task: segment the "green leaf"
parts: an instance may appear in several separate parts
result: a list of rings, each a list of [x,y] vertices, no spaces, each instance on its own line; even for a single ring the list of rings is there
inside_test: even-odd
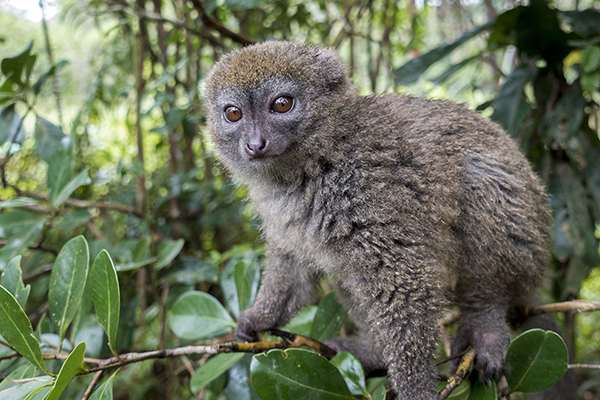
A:
[[[239,309],[240,312],[244,310],[248,307],[250,299],[250,289],[251,291],[250,281],[246,273],[249,266],[247,262],[242,261],[235,264],[234,278],[238,301]]]
[[[343,323],[343,320],[346,314],[346,311],[338,301],[334,292],[329,292],[320,302],[314,320],[312,324],[310,337],[321,342],[329,340],[335,337],[339,331]]]
[[[38,368],[46,372],[47,370],[43,361],[41,350],[39,344],[34,336],[31,324],[25,313],[15,298],[4,287],[0,286],[0,334],[14,349]]]
[[[134,262],[140,262],[145,261],[148,257],[150,253],[150,237],[144,236],[139,240],[134,249],[132,256]]]
[[[371,398],[371,400],[385,400],[386,398],[386,390],[384,385],[381,385],[377,387],[377,389],[372,393]]]
[[[505,376],[511,391],[533,392],[542,390],[553,385],[562,378],[568,368],[568,354],[566,346],[561,337],[556,333],[539,329],[532,329],[521,334],[510,343],[505,359]]]
[[[0,250],[0,270],[4,269],[8,261],[14,257],[22,253],[40,234],[44,226],[45,221],[40,221],[38,224],[29,226],[29,230],[25,232],[22,236],[13,236],[8,241]]]
[[[589,73],[596,71],[600,68],[600,47],[595,47],[589,46],[591,47],[587,47],[582,51],[580,63],[582,68],[584,72]]]
[[[8,238],[15,237],[24,238],[22,237],[27,236],[29,231],[34,227],[45,221],[45,218],[25,210],[18,210],[12,210],[8,212],[4,212],[0,214],[0,237]]]
[[[52,205],[54,207],[58,207],[78,188],[82,186],[90,184],[91,180],[88,175],[88,168],[86,168],[67,183],[60,191],[55,198],[51,199]]]
[[[120,369],[112,374],[108,379],[93,392],[89,400],[113,400],[113,384],[114,378]]]
[[[219,282],[219,270],[211,263],[199,258],[191,257],[182,257],[175,261],[169,269],[169,273],[165,275],[163,279],[172,283],[182,283],[192,285],[202,281],[206,282],[217,283]]]
[[[90,212],[84,209],[71,212],[66,215],[61,219],[58,219],[56,223],[53,226],[65,231],[71,231],[84,225],[90,220],[91,216]]]
[[[16,208],[26,206],[31,206],[39,204],[39,201],[35,199],[31,198],[23,197],[14,197],[12,199],[0,202],[0,208]]]
[[[83,365],[83,361],[86,348],[86,344],[82,342],[69,354],[57,376],[53,387],[44,400],[58,400],[68,385],[75,376],[84,370]]]
[[[347,352],[341,352],[329,361],[339,370],[347,385],[353,395],[362,395],[367,396],[368,392],[366,388],[364,372],[363,368],[359,360],[353,355]]]
[[[305,336],[310,336],[312,326],[318,307],[316,306],[309,306],[296,314],[284,328],[284,330]]]
[[[302,349],[288,349],[286,350],[272,350],[265,354],[255,355],[251,363],[251,373],[252,383],[260,397],[264,400],[295,399],[327,400],[340,399],[354,399],[338,369],[317,353]]]
[[[94,344],[99,342],[101,347],[104,342],[103,339],[102,327],[93,322],[88,319],[91,315],[93,303],[90,286],[90,279],[87,279],[81,299],[80,304],[71,323],[69,333],[69,342],[72,343],[86,342],[88,347],[86,351],[90,354],[98,348]],[[85,332],[94,332],[89,334],[93,338],[77,340],[87,333]],[[99,357],[101,348],[95,355]],[[98,336],[102,336],[99,340],[95,340]],[[80,333],[83,329],[84,333]]]
[[[251,383],[250,378],[250,365],[252,358],[252,354],[246,353],[242,359],[228,370],[227,375],[226,396],[228,400],[261,400]]]
[[[30,245],[36,240],[43,228],[47,218],[43,217],[24,210],[17,209],[6,212],[0,213],[0,236],[8,239],[7,243],[0,249],[0,270],[3,270],[10,259],[20,254]]]
[[[37,368],[32,364],[27,364],[19,367],[10,373],[0,384],[0,393],[5,390],[15,386],[20,384],[14,381],[24,379],[33,378],[37,372]]]
[[[137,270],[143,267],[151,264],[157,260],[159,258],[155,257],[153,257],[146,260],[139,262],[132,262],[120,264],[116,265],[116,269],[118,272],[133,271]]]
[[[15,105],[14,103],[2,108],[0,115],[0,145],[6,142],[15,143],[21,143],[25,137],[25,132],[23,124],[23,120],[19,114],[15,112]]]
[[[52,271],[49,286],[48,298],[50,315],[60,339],[61,344],[67,329],[79,307],[85,286],[88,272],[89,256],[89,251],[87,242],[83,236],[79,236],[65,243],[56,259]]]
[[[74,166],[73,155],[72,141],[70,137],[65,136],[61,141],[61,146],[58,145],[48,164],[47,179],[48,192],[50,201],[53,206],[57,207],[77,188],[72,186],[78,183],[84,184],[87,178],[87,171],[84,171],[85,176],[79,178],[79,182],[74,182],[69,189],[68,187]]]
[[[50,385],[54,378],[47,376],[41,376],[34,379],[35,380],[14,386],[8,389],[0,391],[0,400],[7,400],[26,399],[28,394],[46,385]]]
[[[592,74],[584,74],[581,78],[580,82],[583,90],[588,93],[592,93],[597,91],[600,87],[600,71]]]
[[[110,256],[106,250],[102,250],[95,260],[91,268],[89,285],[91,290],[91,294],[98,320],[106,332],[112,352],[116,355],[115,344],[119,319],[120,305],[120,297],[118,277],[114,265]]]
[[[31,289],[30,285],[24,286],[22,278],[22,271],[20,266],[21,256],[17,256],[10,261],[2,274],[1,284],[5,288],[13,295],[23,309],[24,309]]]
[[[234,321],[221,304],[212,296],[203,292],[193,291],[189,291],[178,298],[173,305],[169,321],[169,327],[176,335],[182,338],[192,340],[202,339],[229,329],[235,326]]]
[[[11,101],[16,101],[15,97],[14,82],[9,78],[8,78],[3,81],[5,82],[0,85],[0,104],[2,104]]]
[[[206,363],[196,370],[190,381],[191,392],[195,394],[203,387],[217,378],[244,357],[245,353],[223,353],[215,356]]]
[[[7,57],[3,59],[0,65],[2,72],[14,82],[21,86],[28,86],[30,75],[36,60],[36,56],[31,54],[30,54],[33,43],[31,40],[24,51],[13,57]]]
[[[59,148],[63,148],[62,141],[66,136],[59,127],[38,116],[36,119],[35,134],[35,146],[38,153],[43,160],[49,163],[54,154]]]
[[[246,273],[249,266],[249,260],[235,258],[229,261],[224,271],[222,272],[220,281],[222,290],[226,301],[233,315],[237,318],[241,312],[248,306],[250,299],[250,292],[251,288],[250,281]]]
[[[416,82],[423,73],[433,64],[449,54],[458,47],[475,36],[493,26],[494,21],[493,21],[466,32],[454,42],[440,46],[420,56],[409,61],[399,68],[394,71],[397,85],[407,85]]]
[[[52,388],[52,382],[49,383],[41,386],[35,389],[28,394],[22,399],[24,400],[45,400],[48,393],[49,393]]]
[[[537,67],[524,63],[513,70],[500,90],[499,94],[494,101],[494,111],[491,119],[503,126],[504,128],[511,137],[515,138],[525,119],[531,108],[524,95],[525,86],[532,80],[537,73]]]
[[[185,239],[179,239],[177,240],[165,240],[159,245],[158,254],[158,259],[154,267],[155,270],[159,270],[164,268],[168,266],[182,250],[185,243]]]
[[[478,380],[472,382],[470,395],[468,400],[497,400],[497,395],[496,384],[493,380],[490,384],[485,384]]]

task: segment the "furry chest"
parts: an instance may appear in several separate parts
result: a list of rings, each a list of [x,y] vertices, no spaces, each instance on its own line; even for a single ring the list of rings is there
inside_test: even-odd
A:
[[[269,246],[281,249],[293,255],[306,266],[328,273],[338,264],[336,255],[327,243],[327,237],[322,234],[322,217],[316,211],[312,204],[301,199],[295,199],[284,196],[273,196],[269,198],[265,196],[260,201],[254,200],[254,205],[262,220],[263,234]]]

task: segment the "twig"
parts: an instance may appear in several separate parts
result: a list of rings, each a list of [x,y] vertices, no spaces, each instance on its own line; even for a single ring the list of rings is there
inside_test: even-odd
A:
[[[13,358],[20,357],[20,354],[18,353],[12,353],[12,354],[1,356],[0,357],[0,361],[5,360],[11,359]]]
[[[96,386],[100,380],[101,377],[104,371],[97,371],[92,380],[88,386],[81,400],[88,400],[91,395],[93,390]]]
[[[595,369],[600,369],[600,364],[569,364],[568,367],[570,369],[580,368]]]
[[[178,28],[181,28],[195,35],[208,40],[212,46],[219,48],[227,48],[227,46],[216,38],[209,34],[200,30],[194,28],[182,22],[172,20],[162,16],[145,12],[139,11],[126,7],[115,6],[100,12],[92,13],[94,15],[99,15],[114,12],[123,12],[149,21],[166,23]]]
[[[439,397],[440,400],[444,400],[450,395],[452,391],[460,385],[465,377],[471,364],[472,364],[475,357],[475,351],[472,347],[463,357],[459,365],[455,374],[448,379],[448,383],[444,389],[440,392]]]
[[[92,202],[83,200],[68,198],[63,204],[74,207],[86,209],[91,208],[114,210],[136,215],[140,216],[134,207],[116,203],[96,202]],[[7,187],[12,187],[19,196],[29,197],[45,201],[49,201],[49,197],[45,195],[38,193],[20,189],[14,185],[7,183]]]
[[[317,351],[324,356],[329,359],[333,358],[338,352],[326,345],[309,337],[288,332],[277,329],[272,329],[267,332],[272,335],[278,336],[290,342],[286,348],[291,347],[296,347],[305,346],[313,349]],[[270,342],[261,342],[264,343],[272,343]]]
[[[569,301],[538,306],[529,307],[525,309],[525,315],[528,316],[537,315],[546,313],[563,312],[569,312],[569,311],[578,313],[581,312],[600,310],[600,301],[572,300],[574,301]]]
[[[545,304],[541,306],[523,307],[518,310],[522,314],[522,318],[524,319],[533,315],[545,314],[559,312],[573,312],[577,313],[589,311],[595,311],[600,310],[600,301],[574,300],[559,303]]]
[[[0,340],[0,345],[2,345],[11,349],[13,348],[12,346],[5,341],[4,340]]]
[[[198,13],[203,23],[208,27],[213,29],[217,31],[223,35],[245,46],[250,45],[255,43],[256,41],[240,33],[236,33],[230,30],[224,26],[219,22],[207,16],[201,3],[199,0],[191,0],[191,2]]]
[[[436,367],[443,364],[456,358],[462,357],[462,356],[466,355],[469,350],[465,350],[461,352],[454,355],[452,355],[441,360],[433,364],[436,366]]]
[[[107,239],[106,237],[99,228],[95,225],[93,221],[89,220],[86,224],[87,229],[89,229],[96,239],[106,241]]]
[[[23,282],[26,283],[29,281],[35,280],[37,277],[48,274],[52,272],[53,264],[50,264],[37,271],[23,275]]]
[[[39,244],[37,245],[28,246],[29,251],[30,250],[36,250],[48,252],[55,254],[53,255],[58,255],[58,251],[56,249],[52,248]],[[4,246],[9,242],[6,240],[0,240],[0,246]]]
[[[279,336],[284,340],[278,341],[270,341],[243,343],[229,342],[212,345],[188,346],[174,349],[158,350],[139,353],[128,353],[106,359],[84,358],[83,363],[95,365],[96,366],[80,373],[81,375],[90,373],[94,373],[150,359],[157,359],[179,357],[193,355],[227,353],[236,352],[259,353],[274,349],[278,349],[297,348],[302,346],[306,346],[316,350],[328,359],[332,358],[336,355],[336,351],[325,345],[311,338],[284,331],[275,329],[267,331],[271,334]],[[42,353],[43,359],[48,359],[65,360],[70,354],[54,353]],[[13,358],[20,355],[16,353],[1,357],[0,360]]]

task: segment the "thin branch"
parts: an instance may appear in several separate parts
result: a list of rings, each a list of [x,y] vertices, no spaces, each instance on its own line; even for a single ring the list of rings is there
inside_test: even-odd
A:
[[[107,239],[106,237],[99,228],[95,225],[93,221],[89,220],[86,224],[86,226],[94,236],[96,239],[106,241]]]
[[[462,356],[466,355],[469,350],[465,350],[461,352],[451,356],[445,358],[441,360],[434,363],[434,366],[438,366],[443,365],[443,364],[456,358],[462,357]]]
[[[600,301],[572,300],[574,301],[569,301],[538,306],[529,307],[525,309],[525,315],[528,316],[537,315],[546,313],[563,312],[574,312],[578,313],[583,312],[600,310]]]
[[[136,211],[134,207],[126,205],[114,203],[96,202],[92,202],[81,200],[68,198],[65,202],[65,204],[76,208],[96,208],[103,209],[114,210],[136,215],[141,217],[141,215]]]
[[[92,380],[88,386],[81,400],[88,400],[91,395],[93,390],[99,382],[104,371],[97,371]]]
[[[84,374],[95,373],[101,371],[151,359],[158,359],[178,357],[193,355],[215,354],[236,352],[253,353],[259,353],[274,349],[278,349],[297,348],[303,346],[309,347],[316,350],[329,359],[333,358],[336,354],[336,351],[325,345],[315,340],[305,336],[283,331],[276,329],[267,331],[271,334],[279,336],[284,340],[278,341],[241,343],[233,342],[229,342],[212,345],[188,346],[174,349],[158,350],[139,353],[133,352],[106,359],[84,358],[83,362],[87,364],[91,364],[96,366],[79,374]],[[44,359],[66,360],[69,354],[55,353],[42,353]],[[9,359],[20,355],[16,353],[0,357],[0,360]]]
[[[48,274],[52,272],[53,265],[51,264],[47,266],[46,266],[39,270],[34,272],[23,275],[23,282],[26,283],[29,281],[35,280],[37,278],[44,275]],[[56,254],[58,255],[58,251]]]
[[[13,347],[5,341],[4,340],[0,340],[0,345],[4,346],[8,348],[13,349]]]
[[[448,383],[445,388],[441,391],[439,395],[439,399],[442,400],[446,399],[452,392],[456,388],[461,384],[474,360],[475,356],[475,351],[472,347],[463,357],[459,365],[455,374],[448,379]]]
[[[40,244],[36,245],[28,246],[29,251],[30,250],[37,250],[42,251],[49,252],[55,255],[58,255],[58,250],[43,245],[43,244]],[[0,240],[0,246],[4,246],[9,242],[6,240]]]
[[[3,355],[5,356],[0,356],[0,361],[6,360],[14,358],[20,357],[22,356],[18,353],[11,353],[13,354]]]
[[[161,22],[169,24],[175,27],[184,29],[189,32],[195,35],[208,40],[212,46],[220,48],[228,48],[224,43],[213,36],[203,31],[194,28],[185,23],[169,19],[165,17],[158,15],[146,12],[136,10],[126,7],[114,6],[116,7],[111,7],[101,12],[91,13],[95,16],[115,12],[123,12],[145,20],[156,22]]]
[[[248,37],[240,33],[233,32],[224,26],[218,21],[211,18],[207,15],[200,1],[198,0],[190,0],[192,4],[198,13],[203,23],[208,27],[213,29],[217,31],[223,35],[245,46],[250,45],[257,42],[253,39]]]
[[[593,369],[600,369],[600,364],[569,364],[568,367],[570,369],[580,368]]]
[[[64,203],[64,204],[72,207],[85,209],[92,208],[114,210],[136,215],[140,216],[135,208],[131,206],[116,203],[96,202],[92,202],[78,199],[68,198]],[[20,189],[14,185],[8,183],[7,186],[13,188],[18,195],[38,199],[38,200],[49,201],[49,197],[45,195],[38,193]],[[40,211],[45,211],[45,209],[40,209]]]

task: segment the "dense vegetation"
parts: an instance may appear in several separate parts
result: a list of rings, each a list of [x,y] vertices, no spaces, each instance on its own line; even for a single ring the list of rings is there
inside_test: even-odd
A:
[[[381,377],[365,379],[358,361],[344,353],[330,362],[302,348],[256,356],[228,353],[209,358],[205,350],[182,354],[163,353],[117,368],[84,358],[107,359],[114,355],[232,341],[236,316],[253,301],[258,287],[264,252],[251,206],[243,201],[245,193],[216,161],[204,127],[203,80],[208,69],[225,51],[266,39],[288,39],[336,47],[362,93],[403,92],[464,101],[501,124],[515,138],[548,187],[554,215],[553,259],[543,300],[548,303],[577,299],[600,301],[600,275],[598,247],[600,236],[600,3],[589,1],[548,3],[541,0],[528,2],[366,1],[154,0],[67,1],[42,3],[46,12],[60,11],[55,17],[34,23],[20,17],[15,2],[0,1],[0,267],[0,374],[10,377],[0,382],[0,399],[86,398],[104,399],[269,398],[269,363],[285,370],[287,362],[303,364],[323,378],[295,377],[306,386],[331,391],[346,399],[354,395],[382,399]],[[324,280],[322,300],[299,314],[286,329],[321,340],[355,330]],[[571,362],[596,363],[600,360],[600,318],[597,312],[579,314],[557,313],[575,357]],[[509,357],[523,359],[526,350],[539,350],[557,370],[545,375],[549,381],[562,375],[566,366],[562,341],[549,333],[535,332],[512,343]],[[576,369],[581,394],[585,399],[600,395],[599,369]],[[489,388],[465,384],[455,398],[496,398]],[[499,387],[498,392],[540,390],[517,375],[508,376],[508,387]],[[14,379],[44,376],[15,386]]]

